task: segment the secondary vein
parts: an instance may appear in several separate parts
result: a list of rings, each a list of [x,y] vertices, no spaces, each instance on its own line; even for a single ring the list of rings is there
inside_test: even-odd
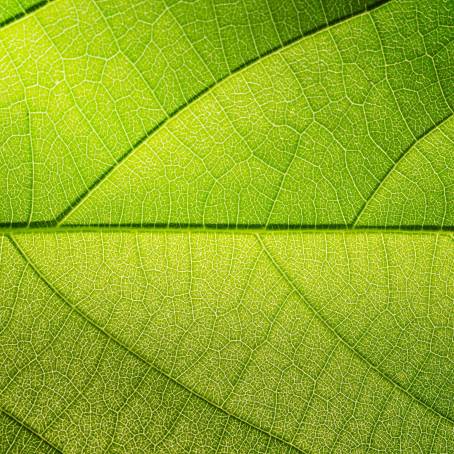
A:
[[[346,348],[350,351],[369,367],[373,370],[383,379],[408,397],[422,406],[437,416],[449,422],[454,425],[454,420],[431,406],[397,382],[394,378],[382,371],[372,362],[358,350],[351,345],[340,333],[336,331],[326,319],[322,317],[312,304],[310,303],[302,292],[290,278],[283,268],[275,259],[260,236],[261,235],[256,235],[257,241],[266,254],[271,263],[288,284],[297,294],[324,327],[343,343]]]
[[[42,441],[47,445],[59,453],[64,453],[61,450],[37,431],[4,408],[0,407],[0,411],[4,414],[10,419],[14,421],[34,436],[38,438]]]
[[[369,13],[388,3],[391,0],[386,0],[378,2],[371,7],[360,12],[351,14],[326,23],[313,29],[307,33],[282,43],[259,56],[245,62],[201,91],[191,98],[184,104],[175,109],[137,140],[134,144],[97,178],[80,194],[75,198],[71,204],[58,215],[54,218],[53,223],[58,226],[64,223],[68,217],[74,213],[114,170],[121,166],[134,151],[148,139],[156,133],[165,125],[191,106],[196,101],[201,99],[214,89],[234,75],[261,62],[283,49],[290,48],[305,39],[324,31],[329,28],[349,21]]]
[[[113,335],[104,328],[99,325],[90,317],[81,310],[62,293],[55,287],[48,280],[41,272],[30,258],[23,250],[17,241],[11,235],[8,238],[15,249],[22,258],[30,267],[37,277],[65,304],[79,316],[93,327],[111,340],[115,344],[125,351],[133,356],[137,359],[185,390],[192,395],[202,400],[211,406],[242,423],[247,425],[264,434],[283,443],[299,452],[304,454],[304,451],[278,435],[270,432],[246,420],[241,417],[230,412],[219,405],[191,389],[171,376],[137,352],[131,349],[122,341]]]

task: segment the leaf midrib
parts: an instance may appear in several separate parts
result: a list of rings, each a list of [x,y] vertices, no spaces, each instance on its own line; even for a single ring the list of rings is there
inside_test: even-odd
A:
[[[145,224],[91,225],[67,225],[60,227],[39,223],[29,226],[24,223],[9,225],[0,223],[0,235],[25,234],[109,233],[149,233],[174,234],[178,233],[233,234],[251,234],[251,235],[268,233],[285,234],[283,233],[325,234],[401,234],[430,235],[454,232],[454,226],[446,225],[441,226],[427,225],[389,226],[366,226],[356,227],[352,225],[335,224],[318,226],[310,225],[249,225],[245,224],[237,225],[213,224]]]

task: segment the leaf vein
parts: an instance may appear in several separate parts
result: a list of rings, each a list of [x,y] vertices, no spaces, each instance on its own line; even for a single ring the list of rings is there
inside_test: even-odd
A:
[[[256,234],[257,241],[262,248],[273,265],[292,289],[294,289],[297,294],[324,327],[341,341],[343,345],[369,367],[373,370],[384,380],[392,385],[408,397],[410,398],[410,401],[414,401],[418,403],[426,409],[430,411],[437,416],[449,422],[454,425],[454,420],[447,415],[445,415],[425,402],[405,388],[396,381],[389,375],[381,370],[356,348],[347,341],[315,308],[291,279],[281,265],[276,261],[259,234]]]
[[[72,302],[60,291],[50,283],[50,282],[41,272],[20,246],[11,234],[8,238],[21,257],[26,261],[37,276],[45,285],[79,316],[83,319],[98,331],[102,333],[122,349],[166,378],[209,405],[244,424],[249,426],[262,433],[283,443],[304,454],[304,451],[278,435],[270,432],[246,420],[239,416],[232,413],[195,391],[191,389],[168,374],[160,368],[148,360],[139,353],[132,350],[122,341],[109,332],[86,314]]]
[[[50,441],[40,434],[30,426],[8,411],[4,408],[0,406],[0,411],[18,424],[25,429],[25,430],[41,440],[50,447],[59,453],[63,453],[63,451],[61,450]]]
[[[324,24],[302,35],[287,41],[252,59],[247,61],[205,88],[191,98],[185,103],[174,110],[167,116],[159,122],[141,137],[109,167],[87,187],[87,189],[77,196],[70,205],[54,218],[53,223],[57,226],[65,222],[67,218],[75,212],[88,198],[107,178],[112,172],[121,166],[134,151],[148,139],[156,133],[165,125],[176,118],[179,114],[187,109],[195,102],[201,99],[208,93],[233,76],[275,54],[283,49],[288,49],[305,39],[316,35],[330,28],[362,16],[388,3],[391,0],[386,0],[377,3],[370,8],[364,10],[359,13],[354,13]]]
[[[352,222],[352,227],[356,227],[360,219],[366,210],[371,201],[373,200],[380,189],[391,175],[392,175],[398,166],[417,144],[436,130],[443,124],[449,120],[453,116],[453,112],[440,121],[434,124],[428,129],[419,137],[414,140],[403,152],[397,159],[374,189],[367,199],[365,201],[359,211],[356,217]]]

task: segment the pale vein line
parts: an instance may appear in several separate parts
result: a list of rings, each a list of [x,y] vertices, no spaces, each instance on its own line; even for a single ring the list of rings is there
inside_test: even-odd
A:
[[[98,324],[86,314],[75,304],[68,300],[66,296],[50,283],[27,254],[23,250],[17,241],[10,234],[8,238],[18,253],[42,282],[70,308],[84,320],[90,324],[94,328],[102,333],[114,343],[143,363],[147,365],[154,370],[189,393],[197,397],[209,405],[244,424],[245,424],[270,437],[275,439],[288,446],[293,448],[299,452],[304,454],[304,451],[278,435],[270,432],[232,413],[193,390],[169,375],[157,366],[150,362],[139,353],[132,350],[124,343]]]
[[[307,299],[301,291],[291,279],[279,263],[275,259],[258,233],[256,237],[259,244],[275,268],[280,274],[291,288],[295,290],[295,291],[306,306],[315,316],[324,327],[343,343],[346,348],[360,359],[364,363],[377,373],[381,378],[399,390],[413,401],[418,403],[425,408],[437,416],[453,424],[454,424],[454,420],[448,416],[441,413],[416,396],[411,393],[386,373],[382,371],[356,348],[355,348],[337,331],[331,325],[316,309]]]

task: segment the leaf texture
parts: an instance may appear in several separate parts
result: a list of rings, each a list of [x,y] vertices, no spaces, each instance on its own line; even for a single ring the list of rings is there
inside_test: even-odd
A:
[[[451,180],[453,147],[452,126],[452,8],[442,2],[394,2],[362,13],[359,5],[345,3],[343,10],[337,12],[334,5],[311,2],[284,7],[274,3],[241,3],[233,9],[247,22],[232,22],[230,7],[219,5],[151,4],[143,2],[127,7],[121,2],[84,0],[76,6],[68,1],[52,2],[20,22],[3,29],[2,109],[5,118],[1,172],[3,191],[0,213],[3,224],[168,224],[287,225],[441,226],[453,224]],[[166,45],[169,35],[174,45]]]
[[[7,1],[0,8],[0,423],[0,452],[127,453],[367,453],[450,453],[454,445],[454,236],[454,61],[454,6],[451,1],[269,0],[209,1],[93,0]]]

